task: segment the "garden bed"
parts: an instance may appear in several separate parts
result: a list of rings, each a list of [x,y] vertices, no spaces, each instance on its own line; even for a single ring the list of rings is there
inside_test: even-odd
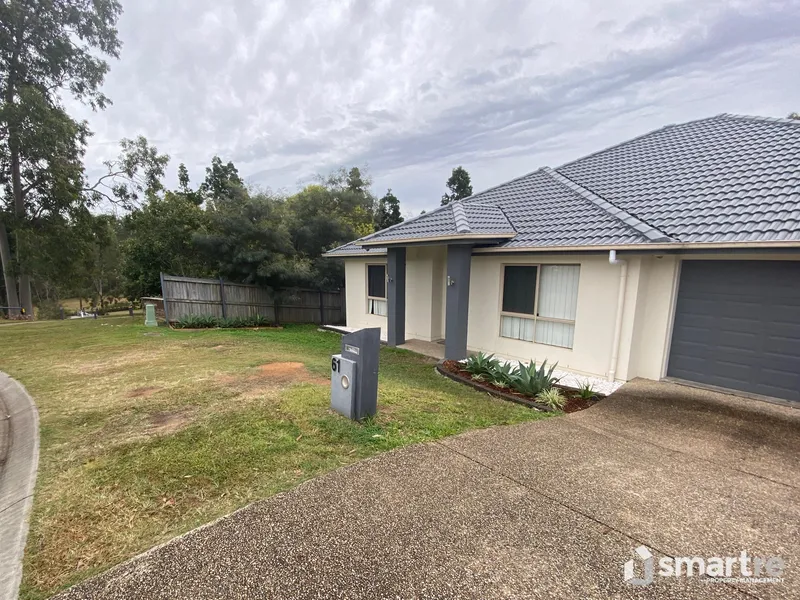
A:
[[[498,397],[539,410],[549,412],[557,412],[551,408],[538,402],[531,398],[509,388],[501,388],[488,381],[475,381],[470,373],[464,370],[463,363],[451,360],[444,360],[437,363],[437,370],[444,375],[454,380],[468,385],[478,390],[483,391]],[[591,407],[601,399],[600,395],[595,395],[594,399],[589,400],[582,398],[576,390],[556,385],[562,392],[566,399],[566,403],[562,411],[566,413],[573,413]]]
[[[169,324],[170,328],[175,331],[188,332],[198,332],[214,330],[246,330],[250,331],[271,330],[281,330],[285,328],[280,325],[270,325],[247,327],[227,327],[223,326],[209,327],[198,327],[194,328],[176,327],[172,324]]]

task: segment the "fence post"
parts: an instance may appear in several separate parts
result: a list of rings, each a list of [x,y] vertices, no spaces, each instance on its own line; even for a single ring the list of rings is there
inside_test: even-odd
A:
[[[162,296],[162,301],[164,310],[165,318],[168,326],[169,324],[169,315],[168,310],[166,292],[165,294],[166,289],[164,283],[164,275],[161,271],[160,276]]]
[[[223,319],[227,318],[227,308],[224,289],[224,281],[222,277],[219,278],[220,294],[221,301],[222,315]]]
[[[325,325],[325,321],[324,300],[324,294],[322,290],[319,290],[319,298],[320,320],[320,325]]]

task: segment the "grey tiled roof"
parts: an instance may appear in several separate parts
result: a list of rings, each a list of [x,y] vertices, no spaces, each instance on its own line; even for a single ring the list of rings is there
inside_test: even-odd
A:
[[[386,248],[369,246],[371,247],[363,247],[355,242],[349,242],[330,251],[325,254],[327,256],[347,256],[372,254],[379,255],[386,252]]]
[[[800,121],[727,115],[667,127],[560,167],[559,172],[620,208],[633,214],[681,242],[734,242],[800,240]]]
[[[800,121],[726,115],[666,127],[567,164],[555,170],[544,168],[464,199],[463,205],[444,207],[357,241],[384,242],[469,233],[517,232],[499,248],[581,247],[682,242],[772,242],[800,240]],[[351,254],[336,248],[330,255]]]
[[[423,240],[433,237],[460,236],[487,236],[496,235],[500,238],[507,238],[517,233],[500,207],[494,203],[485,205],[477,202],[468,204],[456,201],[430,212],[362,238],[359,242],[371,244],[386,243],[401,240]]]

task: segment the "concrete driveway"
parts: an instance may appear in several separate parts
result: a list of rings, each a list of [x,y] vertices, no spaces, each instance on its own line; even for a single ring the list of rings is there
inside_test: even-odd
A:
[[[666,384],[634,381],[592,409],[577,414],[519,426],[485,430],[385,454],[309,482],[292,491],[255,504],[156,549],[63,594],[62,598],[148,598],[181,599],[264,598],[701,598],[800,598],[800,410]],[[781,583],[723,583],[706,578],[658,577],[647,587],[623,582],[623,566],[643,544],[656,556],[740,556],[782,557],[786,564]]]

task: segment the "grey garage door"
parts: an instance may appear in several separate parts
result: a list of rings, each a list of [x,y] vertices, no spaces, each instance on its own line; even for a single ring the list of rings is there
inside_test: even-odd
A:
[[[800,402],[800,261],[715,261],[685,260],[682,264],[667,376],[711,385]]]

